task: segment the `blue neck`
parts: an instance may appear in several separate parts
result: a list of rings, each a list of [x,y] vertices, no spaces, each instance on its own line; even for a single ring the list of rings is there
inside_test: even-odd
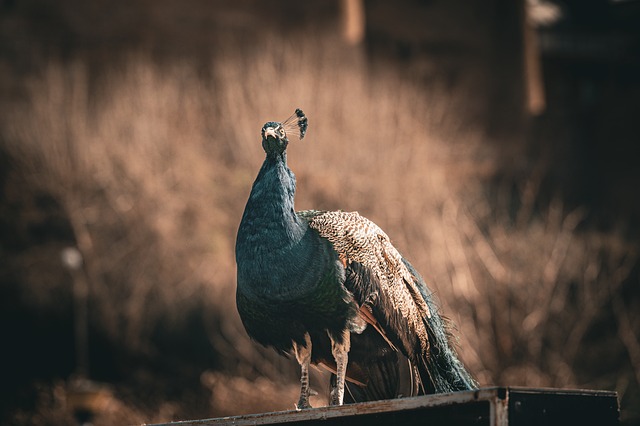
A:
[[[295,177],[286,164],[286,156],[281,154],[267,156],[252,188],[237,235],[236,250],[238,289],[246,293],[261,298],[279,297],[285,294],[291,296],[305,291],[305,285],[319,278],[326,264],[320,260],[318,240],[305,222],[297,217],[294,209]],[[309,266],[311,259],[318,259],[317,264]]]
[[[294,206],[294,200],[296,185],[295,176],[286,164],[286,154],[274,155],[267,156],[255,181],[245,209],[238,234],[237,249],[246,243],[251,246],[252,251],[270,251],[276,249],[282,249],[298,242],[302,237],[307,228],[306,224],[296,216]]]

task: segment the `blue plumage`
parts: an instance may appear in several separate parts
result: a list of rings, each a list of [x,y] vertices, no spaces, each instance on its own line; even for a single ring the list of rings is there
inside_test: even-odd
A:
[[[331,404],[342,404],[343,400],[356,401],[391,398],[407,395],[468,389],[476,386],[449,343],[445,325],[422,278],[390,243],[386,234],[371,222],[355,213],[306,211],[296,212],[294,206],[296,180],[285,160],[289,134],[296,133],[303,138],[307,129],[307,118],[299,108],[285,123],[267,122],[262,129],[262,144],[266,157],[252,188],[238,232],[236,244],[237,278],[237,307],[246,330],[253,339],[282,353],[293,352],[301,366],[301,393],[297,408],[309,407],[308,367],[310,363],[320,364],[334,373],[331,383]]]

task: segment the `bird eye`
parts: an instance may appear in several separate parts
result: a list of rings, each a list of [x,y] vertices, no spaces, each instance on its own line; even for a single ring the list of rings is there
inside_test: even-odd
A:
[[[285,132],[283,128],[280,128],[279,131],[280,136],[283,137],[285,136]]]

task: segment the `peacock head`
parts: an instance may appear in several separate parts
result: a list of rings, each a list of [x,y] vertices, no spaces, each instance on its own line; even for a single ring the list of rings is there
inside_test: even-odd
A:
[[[262,145],[267,155],[278,155],[283,153],[286,149],[289,142],[288,135],[297,135],[299,139],[303,139],[306,133],[308,120],[301,109],[296,109],[294,114],[282,123],[276,122],[267,122],[262,129]]]
[[[280,154],[285,151],[289,141],[286,133],[281,123],[275,122],[267,122],[262,129],[262,144],[263,148],[267,154]]]

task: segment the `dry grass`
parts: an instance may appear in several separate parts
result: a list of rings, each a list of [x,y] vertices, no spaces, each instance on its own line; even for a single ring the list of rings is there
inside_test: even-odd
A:
[[[620,294],[638,255],[622,236],[577,229],[583,212],[566,211],[559,200],[542,209],[536,208],[536,182],[526,182],[516,196],[503,189],[491,197],[482,181],[496,169],[496,156],[482,141],[482,134],[454,119],[459,95],[435,86],[429,89],[382,72],[370,73],[360,50],[335,46],[336,40],[295,40],[266,39],[251,52],[237,50],[231,41],[219,48],[211,78],[202,78],[188,63],[159,68],[142,55],[131,57],[125,69],[107,74],[96,91],[82,63],[51,63],[29,86],[29,96],[3,116],[4,139],[13,158],[35,186],[49,191],[64,208],[85,261],[85,272],[91,284],[92,318],[117,343],[154,355],[152,335],[160,325],[183,330],[189,312],[203,307],[203,319],[221,371],[202,375],[203,392],[212,391],[210,415],[256,411],[268,408],[274,389],[295,389],[295,365],[248,341],[234,309],[235,270],[233,253],[235,233],[248,192],[263,158],[258,133],[264,121],[284,119],[297,107],[303,108],[311,121],[307,140],[290,145],[289,162],[298,177],[298,208],[358,210],[378,223],[433,285],[445,313],[458,325],[461,356],[483,385],[602,386],[637,389],[639,377],[629,375],[625,366],[626,384],[587,372],[594,361],[588,352],[598,345],[587,337],[614,306],[618,330],[608,330],[606,343],[628,352],[638,375],[638,316]],[[228,395],[230,386],[255,401],[249,408]],[[35,277],[31,283],[45,292],[46,280]],[[294,384],[281,387],[258,377]],[[181,410],[167,410],[167,419]]]

